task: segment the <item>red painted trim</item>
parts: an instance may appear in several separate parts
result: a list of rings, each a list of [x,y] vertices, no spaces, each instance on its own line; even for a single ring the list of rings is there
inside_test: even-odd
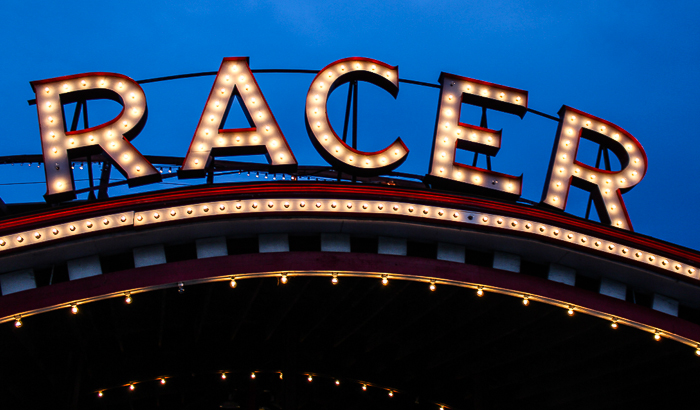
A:
[[[116,73],[102,72],[93,72],[89,73],[85,73],[58,77],[48,79],[31,81],[30,84],[36,95],[35,86],[41,85],[53,82],[63,81],[92,76],[112,76],[122,78],[132,82],[138,84],[136,81],[129,77],[121,74]]]
[[[648,167],[648,159],[645,151],[643,147],[639,141],[627,131],[621,127],[608,121],[595,116],[589,114],[577,109],[564,105],[559,111],[560,120],[561,124],[565,124],[565,119],[562,115],[562,112],[568,110],[606,124],[611,128],[614,129],[630,138],[637,146],[639,148],[644,159],[645,166],[643,174],[641,176],[642,180],[646,174]],[[590,168],[596,170],[603,171],[595,168]]]
[[[179,201],[184,202],[218,200],[233,197],[267,196],[271,197],[301,197],[310,196],[404,201],[494,213],[530,219],[534,222],[548,223],[618,242],[622,242],[640,249],[663,254],[685,263],[700,264],[700,252],[635,233],[575,217],[548,209],[495,200],[422,190],[383,186],[358,185],[318,182],[297,181],[293,182],[270,182],[187,188],[154,192],[118,198],[102,202],[85,204],[57,210],[51,209],[29,216],[19,216],[0,222],[0,234],[13,233],[51,224],[124,211],[138,210],[175,204]],[[649,270],[654,267],[641,264]],[[437,225],[441,221],[431,221]],[[557,244],[566,244],[557,240]],[[575,248],[584,252],[579,246]],[[538,236],[538,240],[546,239]],[[629,263],[634,261],[623,259]],[[509,231],[496,230],[505,233]],[[392,219],[392,215],[385,216]]]
[[[469,124],[460,122],[458,120],[458,126],[461,126],[467,128],[489,133],[496,134],[500,137],[502,136],[502,130],[495,130]],[[457,114],[461,114],[461,110],[460,108],[460,113]],[[500,144],[499,147],[500,149]]]
[[[379,155],[389,150],[396,142],[402,146],[406,153],[402,158],[405,158],[410,151],[400,137],[383,149],[375,152],[367,152],[358,150],[350,146],[339,137],[331,125],[327,108],[328,98],[330,98],[331,91],[329,90],[324,107],[325,113],[325,121],[336,141],[349,151],[357,155],[361,155],[374,156]],[[315,77],[311,84],[313,85],[316,81],[323,74],[326,69],[344,62],[359,62],[376,64],[392,70],[396,70],[397,82],[396,86],[397,94],[399,86],[398,79],[398,66],[392,66],[377,60],[359,57],[350,57],[333,62],[322,69]],[[329,88],[330,90],[339,80],[341,85],[348,81],[341,81],[341,78],[350,73],[343,73],[333,79]],[[340,159],[328,151],[331,156],[348,167],[356,168],[355,164],[350,164]],[[385,78],[379,73],[374,73],[363,69],[370,74],[374,74],[383,79]],[[388,168],[393,169],[390,164],[382,168]],[[308,91],[307,98],[311,94],[311,90]],[[376,85],[373,81],[367,81]]]
[[[318,77],[327,69],[337,64],[354,61],[368,62],[374,64],[380,65],[383,67],[393,70],[397,70],[398,74],[398,66],[392,66],[378,60],[370,58],[362,57],[354,56],[356,57],[349,57],[334,61],[323,68],[319,72],[311,83],[315,82]]]
[[[237,61],[244,62],[246,70],[256,87],[264,104],[270,113],[271,118],[278,130],[282,139],[283,143],[287,148],[295,166],[298,164],[293,152],[269,105],[249,65],[249,57],[224,57],[212,85],[210,93],[205,103],[192,138],[182,165],[186,164],[192,149],[194,143],[197,138],[197,134],[208,105],[216,91],[216,86],[224,65],[228,61]],[[217,134],[239,132],[257,131],[257,127],[234,129],[221,129],[217,127]],[[237,86],[235,80],[231,93],[227,100],[227,104],[230,103]],[[253,117],[254,114],[250,110],[246,101],[241,101],[246,111]],[[212,157],[211,150],[207,161]],[[209,148],[215,148],[211,144]],[[229,148],[236,148],[234,147],[226,147]],[[265,146],[263,143],[261,146]]]
[[[448,73],[442,72],[438,80],[441,85],[444,78],[452,78],[456,79],[493,87],[500,89],[505,90],[521,93],[525,95],[526,99],[524,106],[526,108],[529,101],[528,95],[528,91],[493,83],[488,82],[471,78]],[[509,102],[503,101],[507,103]]]
[[[25,291],[0,297],[0,317],[10,317],[16,314],[58,305],[69,306],[71,302],[148,287],[160,286],[217,277],[229,277],[241,274],[287,271],[309,271],[372,272],[434,278],[507,289],[520,293],[545,297],[610,314],[615,317],[623,318],[661,329],[692,340],[700,340],[700,325],[644,307],[572,286],[522,274],[465,264],[414,257],[388,255],[321,252],[285,252],[270,254],[248,254],[192,260],[133,269],[76,280]],[[138,303],[139,294],[135,294],[133,303]],[[229,286],[225,282],[220,286]]]

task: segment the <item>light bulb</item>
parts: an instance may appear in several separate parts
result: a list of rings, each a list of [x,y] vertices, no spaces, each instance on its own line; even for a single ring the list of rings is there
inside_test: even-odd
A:
[[[618,324],[617,319],[613,319],[611,323],[611,327],[612,329],[616,329],[618,328]]]
[[[484,293],[482,287],[478,287],[477,292],[476,291],[477,295],[477,296],[482,297]]]
[[[22,327],[23,323],[22,322],[21,317],[17,317],[15,321],[15,327],[18,328]]]
[[[362,390],[365,391],[367,390],[367,385],[365,384],[362,385]],[[700,352],[700,347],[699,350]]]
[[[125,296],[125,302],[126,304],[130,304],[132,303],[132,299],[130,295],[130,293],[126,293]]]
[[[71,304],[71,311],[73,314],[77,314],[79,310],[77,304],[73,304],[72,306]]]
[[[307,379],[310,383],[311,382],[313,381],[313,377],[312,375],[308,375]]]
[[[388,397],[392,397],[394,396],[394,392],[393,391],[389,391],[388,395],[390,396]]]
[[[570,305],[567,312],[569,316],[573,316],[574,314],[574,310],[573,306]]]
[[[435,280],[431,280],[430,285],[430,287],[429,287],[431,291],[435,291],[436,289],[436,287]]]
[[[99,398],[103,397],[103,392],[101,391],[99,392],[98,393],[98,397],[101,397]]]
[[[252,372],[251,375],[251,379],[255,379],[256,377],[255,372]]]
[[[337,378],[335,381],[336,386],[337,385],[341,384],[340,383],[340,382]]]
[[[221,375],[221,379],[224,380],[226,379],[226,373],[222,373]]]
[[[129,390],[130,389],[132,392],[135,388],[134,384],[130,384]]]
[[[235,278],[231,278],[230,285],[231,288],[236,288],[237,284]]]
[[[660,341],[661,339],[661,335],[659,331],[657,330],[656,329],[654,336],[654,338],[656,341]]]
[[[334,273],[332,277],[332,284],[334,285],[338,284],[338,278],[337,273]]]
[[[524,296],[522,302],[522,303],[524,306],[528,306],[529,304],[529,298],[526,296]]]
[[[286,284],[288,281],[287,274],[282,274],[282,275],[280,280],[282,284]]]
[[[387,275],[383,275],[382,278],[382,283],[384,286],[388,285],[388,279]]]

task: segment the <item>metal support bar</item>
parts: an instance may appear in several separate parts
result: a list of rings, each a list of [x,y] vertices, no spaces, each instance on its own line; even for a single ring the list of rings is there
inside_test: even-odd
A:
[[[81,110],[81,106],[83,103],[83,101],[77,101],[76,105],[70,131],[76,131],[80,115]]]
[[[94,187],[93,172],[92,167],[91,156],[87,156],[87,164],[89,180],[89,184],[90,190],[88,194],[88,201],[91,201],[96,199],[94,191]]]
[[[357,114],[358,108],[358,93],[359,85],[357,81],[354,81],[353,84],[354,89],[353,108],[353,115],[352,138],[352,148],[357,150],[357,134],[358,112]],[[357,182],[357,178],[354,174],[351,182],[355,183]]]
[[[106,160],[103,163],[100,179],[100,183],[98,193],[98,199],[107,199],[108,195],[107,191],[109,186],[109,182],[111,171],[111,163]]]
[[[346,107],[344,125],[342,138],[343,142],[347,142],[347,134],[349,123],[350,110],[352,101],[353,86],[351,81],[348,87],[348,93]]]
[[[603,157],[604,161],[605,170],[611,171],[610,160],[608,150],[602,146],[599,146],[597,155],[595,168],[600,168],[601,157]],[[589,194],[585,216],[585,219],[589,219],[593,198],[592,194]]]

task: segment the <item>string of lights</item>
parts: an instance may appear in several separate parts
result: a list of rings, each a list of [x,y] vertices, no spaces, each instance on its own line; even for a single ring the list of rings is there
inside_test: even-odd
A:
[[[323,276],[330,277],[331,286],[339,285],[341,276],[350,277],[380,278],[382,286],[389,286],[390,279],[416,281],[427,283],[429,292],[434,292],[439,285],[455,286],[474,289],[477,297],[482,298],[489,292],[521,298],[523,306],[530,306],[531,302],[538,302],[560,307],[565,309],[568,316],[572,317],[578,312],[600,318],[609,321],[612,329],[618,329],[620,325],[626,325],[652,334],[654,340],[658,342],[665,338],[677,341],[695,348],[695,355],[700,357],[700,343],[667,331],[629,319],[620,317],[603,312],[535,294],[526,294],[514,290],[462,282],[441,279],[396,275],[354,272],[271,272],[225,277],[220,277],[188,283],[195,284],[226,281],[232,289],[237,288],[239,280],[243,279],[273,277],[277,278],[280,285],[286,285],[293,277],[314,276]],[[50,307],[39,312],[28,312],[14,316],[14,327],[19,328],[24,325],[23,318],[32,314],[37,314],[47,311],[68,308],[72,314],[78,314],[80,305],[96,301],[120,296],[124,298],[124,303],[129,305],[134,302],[133,294],[145,292],[155,289],[134,289],[120,293],[78,301],[73,301],[64,305]],[[186,283],[181,281],[173,284],[168,287],[177,287],[179,293],[184,293]],[[0,322],[6,322],[9,318],[3,318]]]
[[[303,372],[299,373],[293,373],[293,377],[306,379],[308,383],[328,382],[337,386],[356,385],[358,392],[367,392],[372,389],[385,391],[388,397],[392,398],[397,395],[412,395],[408,391],[363,380],[352,379],[340,377],[335,377],[314,372]],[[135,391],[139,385],[150,383],[164,386],[170,381],[177,379],[180,375],[160,375],[160,376],[139,380],[133,380],[116,386],[103,388],[93,391],[92,394],[96,394],[98,398],[102,398],[119,389],[125,389],[131,392]],[[254,380],[263,375],[270,376],[274,376],[282,380],[290,375],[280,370],[255,370],[251,371],[235,370],[219,370],[201,374],[201,376],[212,376],[217,375],[223,381],[230,379],[230,376],[235,375],[239,376],[247,374],[250,379]],[[427,401],[433,405],[436,410],[444,410],[452,408],[443,402]]]

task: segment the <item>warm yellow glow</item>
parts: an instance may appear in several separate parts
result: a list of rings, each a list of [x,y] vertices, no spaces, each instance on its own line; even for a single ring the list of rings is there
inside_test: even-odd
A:
[[[483,288],[482,287],[478,287],[477,291],[476,293],[478,297],[482,297],[484,294]]]

